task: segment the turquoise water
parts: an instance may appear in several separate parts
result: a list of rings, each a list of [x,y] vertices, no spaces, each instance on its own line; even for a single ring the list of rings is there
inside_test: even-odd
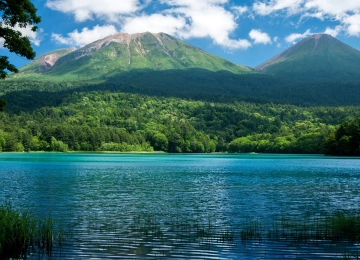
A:
[[[245,246],[234,239],[229,240],[192,236],[194,227],[212,225],[218,232],[226,232],[254,220],[266,223],[283,216],[299,217],[337,212],[359,212],[360,202],[360,160],[356,158],[344,158],[317,156],[244,154],[234,155],[180,155],[158,154],[109,154],[1,153],[0,158],[0,203],[10,202],[17,208],[26,209],[39,216],[50,213],[58,223],[62,223],[66,238],[61,248],[54,252],[53,259],[104,258],[143,259],[173,258],[206,259],[282,259],[286,257],[301,259],[328,258],[342,258],[345,252],[334,245],[310,246],[285,243],[255,242]]]

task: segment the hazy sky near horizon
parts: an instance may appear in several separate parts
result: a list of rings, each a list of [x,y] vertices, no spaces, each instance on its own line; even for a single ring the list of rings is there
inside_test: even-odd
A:
[[[179,38],[198,47],[236,63],[254,67],[289,47],[303,38],[315,33],[328,33],[360,51],[360,0],[227,0],[32,0],[43,20],[39,25],[39,30],[35,33],[26,28],[21,31],[31,39],[34,48],[38,55],[53,50],[66,47],[74,47],[79,48],[96,40],[118,32],[134,33],[150,31],[155,33],[164,32]],[[10,54],[10,61],[19,67],[29,63],[25,59]],[[9,55],[6,49],[0,47],[0,55]]]

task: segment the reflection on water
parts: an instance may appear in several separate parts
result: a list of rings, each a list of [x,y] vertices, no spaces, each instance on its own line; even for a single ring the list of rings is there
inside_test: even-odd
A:
[[[285,241],[250,240],[244,245],[240,235],[242,227],[250,221],[261,221],[265,226],[281,216],[296,217],[337,212],[358,212],[360,204],[360,160],[353,158],[341,158],[316,156],[252,155],[171,155],[161,154],[141,155],[73,154],[42,153],[38,154],[0,154],[0,202],[10,201],[18,208],[27,209],[39,216],[50,212],[56,221],[63,224],[66,237],[64,244],[54,252],[54,259],[102,258],[147,259],[161,258],[218,259],[241,259],[294,258],[300,259],[329,258],[344,258],[344,245],[331,243],[292,243]],[[348,246],[346,250],[353,250]]]

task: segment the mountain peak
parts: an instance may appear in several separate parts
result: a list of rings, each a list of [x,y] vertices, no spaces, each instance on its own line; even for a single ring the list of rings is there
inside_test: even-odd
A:
[[[320,40],[321,42],[322,40],[323,44],[331,44],[333,42],[340,42],[335,38],[328,34],[321,33],[323,34],[314,34],[309,36],[305,38],[299,42],[300,44],[303,40],[304,42],[309,41],[314,41],[315,43],[316,46]]]
[[[108,36],[102,39],[96,41],[90,44],[91,45],[102,45],[105,43],[109,43],[113,42],[130,44],[131,41],[138,40],[144,37],[145,36],[153,36],[160,41],[159,39],[165,35],[169,36],[168,35],[164,33],[150,33],[152,32],[136,33],[132,34],[126,33],[124,33],[120,32],[122,33],[117,33],[113,35]]]
[[[211,54],[197,47],[191,45],[165,33],[157,33],[146,32],[137,34],[119,33],[105,37],[60,57],[56,56],[52,53],[48,55],[44,60],[38,61],[33,65],[44,65],[44,69],[37,69],[33,66],[31,75],[22,72],[28,71],[28,65],[21,69],[18,77],[34,77],[45,78],[43,77],[64,79],[65,74],[67,79],[75,80],[88,80],[99,79],[106,80],[110,78],[116,78],[125,73],[135,70],[141,71],[150,70],[156,71],[173,70],[201,69],[211,71],[227,71],[238,74],[257,73],[252,69],[243,67]]]
[[[333,79],[338,81],[345,80],[360,80],[360,52],[331,36],[327,34],[315,34],[303,39],[289,48],[279,54],[259,65],[255,68],[258,70],[265,73],[277,76],[292,79],[307,80],[331,80]]]
[[[329,37],[333,38],[331,35],[323,33],[319,34],[313,34],[307,37],[309,39],[319,39],[323,37]]]

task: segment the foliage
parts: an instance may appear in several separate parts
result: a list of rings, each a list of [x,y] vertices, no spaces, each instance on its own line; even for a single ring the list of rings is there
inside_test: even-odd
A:
[[[344,118],[352,119],[360,114],[360,107],[302,107],[285,104],[261,103],[238,101],[223,103],[191,100],[171,97],[161,97],[117,92],[113,93],[105,90],[76,91],[66,91],[60,96],[57,91],[52,95],[45,91],[41,92],[37,96],[27,95],[25,91],[19,92],[9,100],[8,112],[0,114],[0,150],[5,151],[118,151],[122,152],[135,151],[199,152],[256,152],[279,153],[323,153],[325,139]]]
[[[351,121],[346,120],[338,127],[336,131],[329,134],[326,139],[325,146],[325,153],[331,155],[339,155],[360,156],[360,116]]]
[[[7,207],[0,207],[0,256],[8,254],[12,254],[17,252],[22,253],[26,251],[32,237],[33,237],[35,229],[35,220],[28,215],[30,214],[22,214],[19,212],[12,209],[10,205],[5,206]]]
[[[31,28],[32,32],[37,30],[36,24],[40,23],[40,18],[36,14],[36,9],[32,3],[28,0],[5,0],[0,2],[0,9],[2,21],[0,23],[0,38],[4,38],[4,47],[17,54],[28,59],[32,59],[35,57],[35,53],[32,48],[29,40],[26,36],[22,36],[21,32],[20,32],[13,27],[17,26],[23,29],[31,24]],[[0,78],[5,78],[7,74],[5,70],[13,72],[17,72],[18,71],[15,66],[8,61],[8,57],[4,56],[0,56]]]
[[[65,97],[75,92],[102,91],[123,92],[163,97],[176,97],[214,102],[229,103],[237,101],[246,101],[260,103],[294,104],[304,106],[314,105],[331,106],[358,105],[360,98],[359,82],[331,82],[327,81],[319,82],[301,82],[280,80],[274,77],[258,74],[239,75],[225,71],[214,72],[202,69],[189,69],[185,70],[168,70],[164,71],[142,70],[136,70],[120,73],[115,77],[100,81],[72,81],[64,75],[53,81],[45,75],[41,75],[42,81],[32,74],[31,79],[25,80],[8,79],[0,83],[0,93],[8,102],[8,110],[14,111],[13,105],[17,105],[20,110],[27,110],[44,106],[56,106]]]
[[[5,99],[1,99],[0,97],[0,112],[3,112],[5,108],[6,104],[7,103]]]

